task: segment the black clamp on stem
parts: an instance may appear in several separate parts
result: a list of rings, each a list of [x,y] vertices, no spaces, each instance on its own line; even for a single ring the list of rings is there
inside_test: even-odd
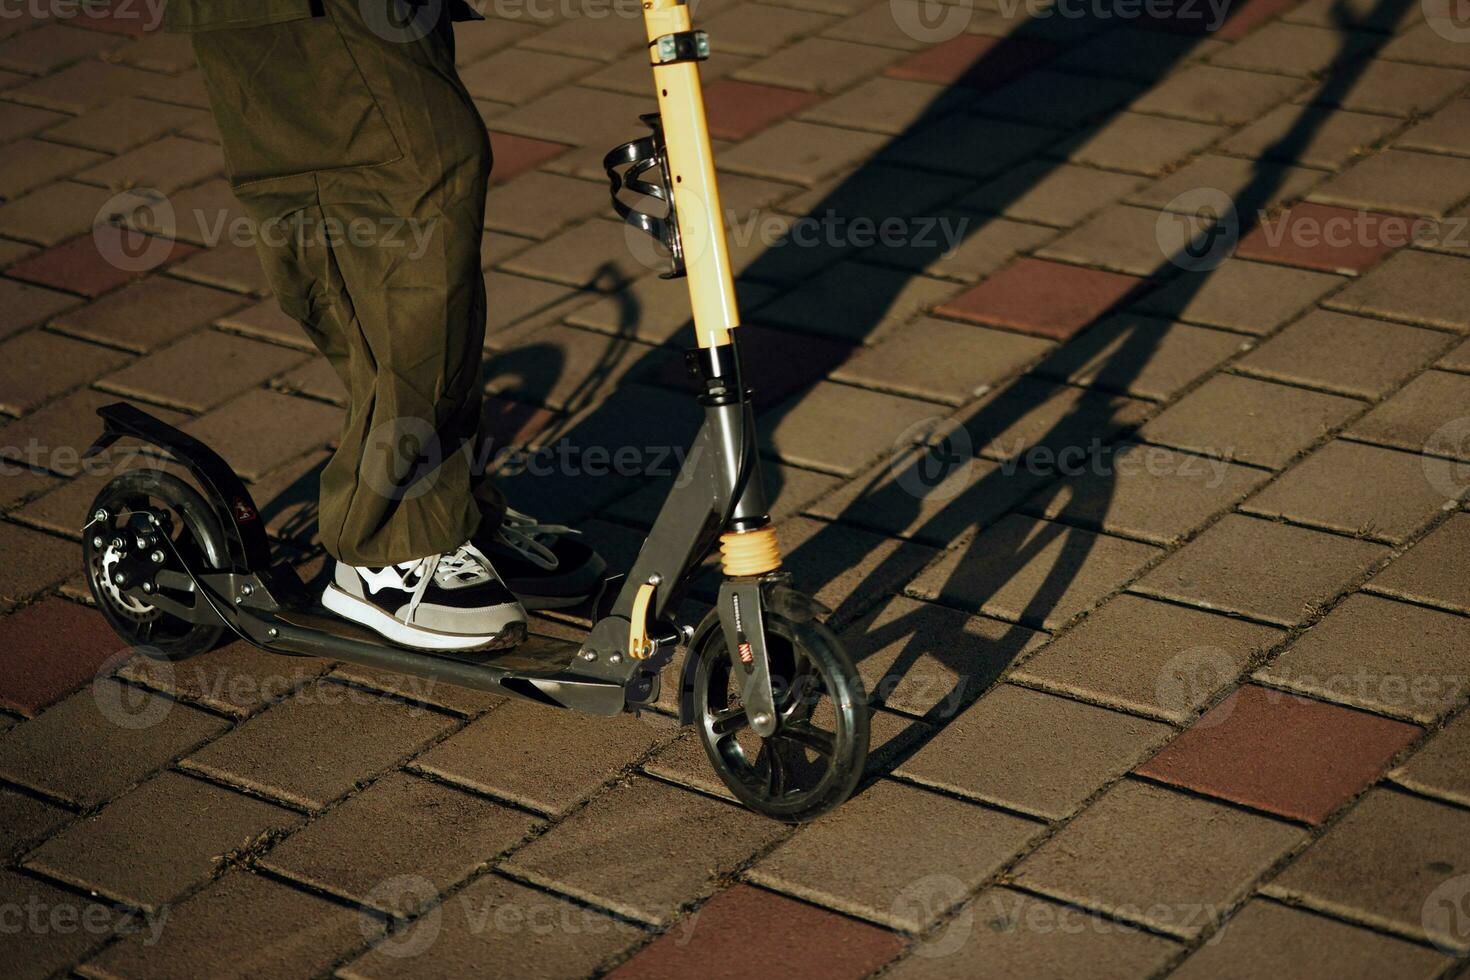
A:
[[[702,30],[689,30],[660,36],[649,43],[651,64],[660,65],[691,61],[702,61],[708,59],[710,52],[710,45],[707,33]]]
[[[666,148],[659,113],[642,114],[639,119],[652,129],[650,135],[619,145],[605,155],[603,164],[609,179],[613,207],[626,223],[653,237],[670,251],[672,268],[659,276],[665,279],[679,278],[685,275],[686,269],[675,207]],[[638,210],[619,199],[623,188],[661,202],[666,206],[666,215],[659,216]],[[641,176],[654,168],[658,169],[658,182],[643,180]]]

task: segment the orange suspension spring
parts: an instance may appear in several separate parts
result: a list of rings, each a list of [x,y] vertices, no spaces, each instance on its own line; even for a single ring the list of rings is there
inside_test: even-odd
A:
[[[773,571],[781,566],[782,558],[774,528],[769,526],[743,532],[726,532],[720,536],[720,548],[723,571],[728,576],[734,577],[758,575]]]

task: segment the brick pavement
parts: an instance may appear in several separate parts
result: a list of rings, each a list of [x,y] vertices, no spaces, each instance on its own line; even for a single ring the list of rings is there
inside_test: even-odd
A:
[[[0,20],[0,655],[0,967],[9,976],[552,976],[1241,977],[1463,976],[1470,953],[1470,515],[1462,512],[1470,477],[1470,43],[1448,0],[1249,0],[1218,25],[1125,5],[931,7],[906,0],[706,0],[697,12],[716,49],[705,73],[782,539],[804,584],[830,604],[874,697],[874,764],[858,797],[813,825],[791,830],[735,808],[666,711],[606,723],[324,661],[279,659],[237,643],[177,664],[130,659],[89,609],[76,558],[81,512],[103,477],[80,464],[96,405],[124,395],[211,441],[255,484],[284,552],[317,569],[312,482],[341,418],[341,392],[269,295],[248,243],[217,233],[237,217],[188,42],[152,31],[147,3],[7,5]],[[610,220],[597,160],[652,107],[636,21],[571,4],[499,8],[460,31],[462,72],[493,134],[497,163],[486,226],[488,423],[504,444],[586,450],[682,446],[694,420],[676,355],[690,340],[681,287],[658,281]],[[507,476],[510,493],[549,518],[579,522],[624,563],[657,509],[657,474]],[[956,450],[941,480],[919,481],[926,439]],[[902,242],[865,237],[856,218],[896,222]]]

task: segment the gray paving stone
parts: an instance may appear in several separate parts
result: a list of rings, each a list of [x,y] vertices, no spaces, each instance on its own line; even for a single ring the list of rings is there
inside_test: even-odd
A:
[[[1279,630],[1182,606],[1126,594],[1116,597],[1017,667],[1011,678],[1182,725],[1219,692],[1233,683],[1254,657],[1286,636]]]
[[[1354,594],[1255,674],[1261,680],[1317,697],[1431,725],[1451,711],[1470,688],[1470,676],[1461,657],[1470,640],[1470,621],[1460,616],[1371,595]]]
[[[8,870],[0,871],[0,900],[11,913],[13,925],[0,933],[0,961],[6,964],[8,976],[33,980],[67,972],[67,968],[109,939],[114,928],[126,921],[134,925],[143,925],[138,919],[128,918],[103,904],[57,888],[43,881]]]
[[[761,322],[785,326],[833,337],[855,344],[873,344],[891,331],[925,313],[959,291],[959,285],[928,277],[858,262],[845,261],[831,267],[760,308],[758,318]]]
[[[645,931],[633,923],[496,875],[483,876],[449,898],[438,910],[421,917],[404,932],[377,944],[334,974],[352,980],[428,980],[479,973],[489,964],[505,975],[586,976],[618,951],[643,941]]]
[[[1100,788],[1135,766],[1174,733],[1170,726],[1005,683],[995,688],[947,725],[896,771],[899,775],[950,792],[1051,820],[1066,819]]]
[[[1091,168],[1038,160],[1020,164],[992,181],[970,192],[959,203],[979,210],[1000,213],[1015,219],[1062,227],[1071,227],[1102,207],[1114,202],[1143,183],[1142,178]]]
[[[1210,123],[1233,125],[1251,121],[1304,87],[1300,80],[1221,67],[1198,65],[1188,67],[1156,85],[1133,105],[1135,109]]]
[[[97,815],[77,823],[32,851],[23,864],[28,868],[135,907],[158,912],[189,889],[208,880],[228,857],[295,827],[301,817],[285,809],[167,770],[113,801]]]
[[[972,889],[993,875],[1043,829],[1040,824],[883,779],[832,813],[801,828],[800,832],[757,862],[746,874],[755,882],[814,902],[907,930],[919,931],[948,909],[938,902],[920,904],[907,899],[915,883],[933,875],[961,873],[964,885]],[[866,856],[859,863],[852,860],[854,853]]]
[[[900,53],[890,48],[855,43],[823,37],[810,37],[798,41],[736,72],[734,77],[745,80],[822,93],[842,91],[856,81],[879,73],[883,67],[900,57]]]
[[[1219,921],[1228,906],[1246,894],[1258,877],[1302,840],[1305,833],[1288,824],[1132,780],[1119,783],[1018,866],[1012,879],[1023,887],[1139,921],[1165,933],[1188,938]]]
[[[1238,352],[1244,340],[1236,334],[1134,314],[1121,314],[1101,321],[1038,365],[1035,374],[1142,398],[1166,400]]]
[[[1278,470],[1332,429],[1339,427],[1362,409],[1362,403],[1347,398],[1230,375],[1216,375],[1142,427],[1139,433],[1141,440]]]
[[[588,717],[565,711],[549,711],[540,705],[510,701],[475,721],[416,760],[413,768],[481,792],[487,792],[549,814],[563,813],[637,761],[673,730],[629,715],[611,719]]]
[[[1324,388],[1354,397],[1377,398],[1428,364],[1450,341],[1442,333],[1316,309],[1234,364],[1237,370],[1272,380]]]
[[[904,431],[944,412],[932,403],[826,381],[817,383],[810,392],[797,395],[766,418],[763,428],[763,447],[787,463],[850,476],[884,452],[893,451]],[[841,430],[853,437],[834,442],[831,434]],[[860,429],[853,429],[853,420],[866,420]]]
[[[313,811],[320,809],[380,772],[402,762],[434,738],[454,728],[454,721],[426,709],[394,701],[348,686],[319,681],[252,718],[183,761],[183,767]]]
[[[1132,112],[1117,113],[1091,129],[1065,140],[1056,150],[1069,161],[1145,175],[1156,175],[1207,145],[1225,131],[1222,127]]]
[[[954,542],[962,534],[995,522],[1045,481],[1045,476],[989,460],[959,455],[965,447],[957,437],[947,442],[941,437],[936,443],[908,446],[805,508],[805,513],[942,547]]]
[[[1401,544],[1451,502],[1426,476],[1425,458],[1398,451],[1337,439],[1325,445],[1242,505],[1242,511],[1268,517],[1277,517],[1394,544]]]
[[[1394,130],[1400,124],[1388,117],[1325,108],[1286,105],[1277,107],[1220,143],[1216,148],[1221,152],[1249,157],[1281,160],[1336,171],[1354,161],[1359,153],[1371,147]]]
[[[0,789],[0,856],[7,860],[70,822],[74,816],[68,811],[38,798],[8,788]]]
[[[1432,735],[1401,765],[1388,774],[1394,781],[1416,792],[1442,798],[1462,806],[1470,805],[1470,713],[1461,710],[1448,724]]]
[[[139,655],[129,660],[119,672],[120,676],[168,693],[183,700],[196,701],[215,711],[240,717],[253,713],[266,703],[283,697],[313,681],[330,668],[330,662],[314,658],[296,657],[288,658],[271,654],[240,641],[179,661],[162,660]]]
[[[1238,515],[1228,515],[1135,583],[1134,591],[1229,613],[1240,613],[1289,627],[1307,619],[1319,604],[1334,597],[1389,551],[1384,546]]]
[[[745,141],[723,155],[721,165],[734,172],[804,184],[810,184],[840,169],[847,168],[866,158],[886,142],[884,136],[793,120],[781,122]]]
[[[1207,152],[1126,198],[1128,203],[1191,214],[1197,206],[1186,195],[1203,187],[1226,194],[1238,211],[1246,215],[1274,208],[1287,201],[1299,199],[1326,176],[1322,171],[1287,164],[1242,159]]]
[[[1407,249],[1394,254],[1367,275],[1327,301],[1325,305],[1345,312],[1377,316],[1465,333],[1470,331],[1470,262],[1461,257]]]
[[[1201,272],[1185,272],[1176,279],[1142,297],[1136,307],[1141,311],[1184,321],[1255,334],[1271,333],[1345,281],[1343,277],[1305,270],[1229,258],[1214,269]]]
[[[1012,514],[978,535],[962,540],[957,548],[945,553],[910,583],[905,591],[919,598],[935,600],[1029,625],[1054,630],[1122,586],[1159,552],[1152,546]]]
[[[1307,199],[1318,202],[1385,212],[1443,217],[1470,193],[1470,160],[1436,154],[1387,149],[1365,159],[1313,190]]]
[[[1084,975],[1097,980],[1124,980],[1153,974],[1178,952],[1176,943],[1072,906],[1056,903],[1022,892],[999,887],[984,890],[938,932],[914,947],[910,955],[884,973],[895,980],[969,980],[978,962],[995,975],[1060,980]]]
[[[1030,497],[1020,508],[1028,514],[1167,545],[1190,533],[1269,478],[1266,471],[1157,446],[1122,443],[1085,458],[1063,472],[1063,480],[1048,484]]]
[[[680,907],[714,892],[719,879],[732,873],[756,851],[784,835],[782,825],[715,799],[644,778],[633,778],[592,801],[550,832],[517,851],[504,865],[506,871],[637,919],[660,925],[669,924]],[[619,840],[620,846],[608,847],[611,839]]]
[[[1375,591],[1470,614],[1470,545],[1470,515],[1456,514],[1424,538],[1405,554],[1397,558],[1369,582],[1367,587]]]
[[[328,971],[339,958],[383,932],[382,922],[363,913],[245,871],[234,871],[173,909],[158,933],[139,932],[107,948],[83,967],[88,975],[108,977],[146,976],[170,980],[191,980],[204,975],[233,978],[312,975]]]
[[[1447,957],[1407,942],[1295,908],[1255,898],[1230,918],[1218,937],[1194,952],[1171,976],[1185,980],[1218,980],[1245,975],[1262,976],[1289,976],[1303,980],[1367,980],[1388,975],[1423,980],[1439,976],[1446,965]]]
[[[1415,452],[1423,452],[1460,460],[1470,460],[1470,445],[1463,440],[1466,398],[1470,396],[1470,377],[1438,371],[1428,371],[1415,378],[1393,395],[1350,426],[1347,434],[1354,437]],[[1463,485],[1463,476],[1456,480],[1453,469],[1448,479],[1450,483]]]
[[[959,405],[1011,376],[1055,346],[1044,340],[990,328],[925,317],[900,327],[874,347],[864,349],[832,371],[831,379]]]
[[[1026,628],[981,616],[971,616],[945,607],[896,596],[849,624],[842,635],[870,697],[892,709],[941,721],[953,718],[962,706],[977,697],[1015,661],[1040,644],[1044,636]]]
[[[1448,907],[1431,905],[1436,889],[1448,885],[1470,862],[1470,812],[1384,789],[1373,789],[1333,827],[1264,888],[1267,893],[1334,914],[1425,939],[1463,954],[1470,942]]]
[[[1148,403],[1131,398],[1023,377],[961,414],[958,419],[980,456],[1015,464],[1014,468],[1044,476],[1055,476],[1064,464],[1063,457],[1096,452],[1102,446],[1137,427],[1151,408]]]
[[[157,769],[228,728],[227,721],[154,694],[103,679],[0,736],[0,777],[88,807],[108,800]]]
[[[527,814],[421,778],[398,772],[389,774],[276,846],[263,860],[263,867],[315,887],[399,915],[418,913],[430,890],[395,889],[385,883],[411,876],[427,880],[439,894],[458,884],[484,863],[518,843],[539,822]]]

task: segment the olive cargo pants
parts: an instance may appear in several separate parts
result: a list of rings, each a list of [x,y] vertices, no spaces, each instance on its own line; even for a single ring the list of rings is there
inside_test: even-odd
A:
[[[432,15],[397,23],[389,15],[397,0],[170,0],[169,27],[191,32],[219,130],[233,190],[255,226],[257,251],[282,310],[299,322],[345,384],[349,406],[339,446],[320,478],[319,534],[329,554],[351,565],[380,566],[456,549],[485,521],[498,523],[505,504],[496,490],[473,472],[481,409],[481,358],[486,312],[480,246],[491,154],[484,123],[455,71],[452,27],[441,3],[412,8]]]

